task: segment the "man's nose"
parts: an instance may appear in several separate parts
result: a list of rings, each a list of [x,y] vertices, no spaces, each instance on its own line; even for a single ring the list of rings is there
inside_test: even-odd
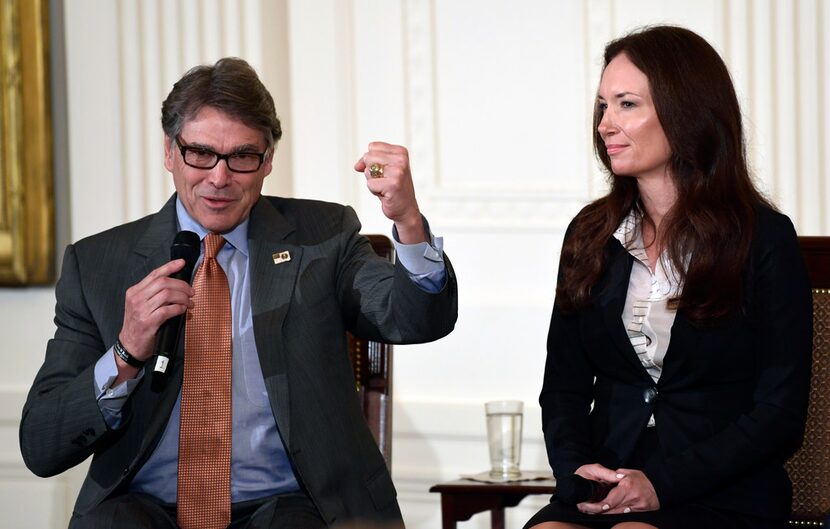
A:
[[[227,159],[220,160],[215,167],[209,170],[208,180],[215,188],[222,188],[230,184],[233,178],[233,173],[229,168],[227,164]]]

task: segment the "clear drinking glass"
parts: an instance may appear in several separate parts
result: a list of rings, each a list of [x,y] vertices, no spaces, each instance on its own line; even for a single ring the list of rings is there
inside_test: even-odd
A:
[[[491,464],[490,477],[495,478],[515,478],[521,475],[519,468],[521,453],[521,446],[523,415],[523,401],[502,400],[485,403],[490,460]]]

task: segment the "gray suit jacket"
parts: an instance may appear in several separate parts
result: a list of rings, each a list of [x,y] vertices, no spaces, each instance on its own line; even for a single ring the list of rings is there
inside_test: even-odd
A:
[[[447,259],[448,282],[438,294],[426,293],[413,283],[400,265],[392,265],[374,254],[367,240],[359,235],[360,224],[352,208],[315,201],[262,197],[252,210],[249,231],[251,297],[256,345],[273,413],[298,477],[328,524],[350,520],[401,520],[394,485],[359,407],[344,337],[347,330],[358,336],[393,343],[414,343],[436,340],[452,331],[457,315],[457,289],[454,273]],[[158,213],[90,237],[66,248],[61,277],[56,287],[56,331],[24,406],[20,430],[21,451],[28,467],[39,476],[52,476],[94,456],[75,506],[75,515],[82,515],[111,495],[123,491],[157,445],[181,386],[183,361],[174,358],[169,384],[154,392],[147,375],[125,405],[126,424],[117,430],[108,430],[95,399],[93,371],[96,361],[115,342],[123,322],[125,291],[167,260],[176,229],[175,195]],[[271,254],[289,250],[292,260],[275,266]]]

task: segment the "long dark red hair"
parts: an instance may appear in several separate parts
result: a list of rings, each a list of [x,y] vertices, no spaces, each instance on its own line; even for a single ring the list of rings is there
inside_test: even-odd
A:
[[[740,108],[727,67],[712,46],[692,31],[675,26],[653,26],[638,30],[606,45],[603,66],[623,52],[648,78],[656,112],[671,149],[669,168],[677,189],[677,201],[662,222],[660,240],[680,277],[683,287],[681,295],[673,303],[693,321],[700,323],[717,319],[734,312],[742,303],[742,273],[750,248],[756,211],[759,206],[773,207],[754,186],[748,169]],[[571,311],[588,306],[592,287],[597,283],[606,264],[604,245],[632,209],[646,223],[652,223],[642,206],[635,177],[615,175],[597,128],[604,114],[597,104],[594,112],[594,149],[607,171],[611,189],[608,194],[585,207],[576,217],[563,247],[560,262],[561,275],[557,288],[557,301],[564,311]]]

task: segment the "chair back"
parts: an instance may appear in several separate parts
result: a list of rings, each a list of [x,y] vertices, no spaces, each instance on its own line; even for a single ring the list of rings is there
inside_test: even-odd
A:
[[[793,483],[793,509],[790,525],[802,527],[807,526],[822,527],[830,514],[830,237],[798,237],[808,271],[813,293],[814,322],[812,375],[805,435],[802,446],[790,459],[785,466]]]
[[[392,345],[374,341],[359,339],[347,332],[348,350],[353,369],[357,392],[369,427],[376,441],[390,471],[391,471],[392,411]],[[389,238],[383,235],[366,235],[376,253],[391,262],[395,261],[394,248]]]

